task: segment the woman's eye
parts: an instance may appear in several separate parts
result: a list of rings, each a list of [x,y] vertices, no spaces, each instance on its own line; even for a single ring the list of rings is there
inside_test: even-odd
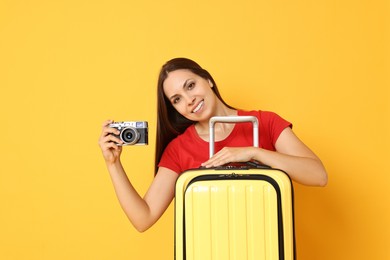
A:
[[[177,104],[180,100],[180,98],[178,97],[176,98],[174,98],[172,102],[173,104]]]
[[[195,83],[192,82],[188,84],[187,88],[190,90],[194,88],[195,87]]]

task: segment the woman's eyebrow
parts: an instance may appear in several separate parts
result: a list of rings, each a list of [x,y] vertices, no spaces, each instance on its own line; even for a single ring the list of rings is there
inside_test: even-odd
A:
[[[182,88],[185,88],[188,84],[188,82],[192,79],[189,79],[185,80],[185,82],[183,84]],[[179,95],[177,94],[172,95],[169,99],[170,99],[170,100],[176,97],[177,96]]]
[[[179,94],[175,94],[168,99],[171,100],[177,97],[178,95]]]
[[[188,84],[188,82],[192,79],[188,79],[184,82],[183,87],[184,89]]]

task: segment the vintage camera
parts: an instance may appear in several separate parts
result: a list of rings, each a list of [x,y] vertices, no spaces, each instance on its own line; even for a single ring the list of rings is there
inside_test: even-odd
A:
[[[124,143],[121,145],[147,145],[148,143],[148,123],[145,121],[129,121],[127,122],[115,122],[109,125],[109,127],[115,128],[119,130],[120,131],[119,135],[113,135],[119,138]]]

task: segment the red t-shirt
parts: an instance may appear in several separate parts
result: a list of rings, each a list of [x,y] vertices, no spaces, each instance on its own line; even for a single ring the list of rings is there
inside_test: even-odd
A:
[[[170,142],[164,151],[159,163],[159,167],[165,167],[170,169],[179,174],[189,169],[199,168],[201,164],[209,159],[209,143],[200,138],[196,131],[195,126],[192,125],[186,129],[184,133],[178,136]],[[275,144],[281,132],[287,127],[292,127],[291,123],[285,120],[275,113],[266,111],[248,111],[238,110],[238,116],[256,116],[259,121],[259,145],[260,147],[268,150],[275,151]],[[253,146],[253,128],[252,123],[248,122],[249,123],[236,123],[231,133],[226,139],[215,142],[215,154],[224,147],[240,147]]]

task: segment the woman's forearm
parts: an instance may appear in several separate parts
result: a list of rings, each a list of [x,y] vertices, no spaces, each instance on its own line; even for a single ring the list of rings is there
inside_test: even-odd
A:
[[[150,210],[148,205],[144,199],[140,196],[131,183],[128,178],[123,168],[121,163],[119,161],[114,164],[107,164],[107,166],[115,191],[117,197],[121,206],[128,218],[136,229],[141,232],[142,232],[149,228],[155,222],[151,217]]]
[[[327,174],[324,167],[322,163],[318,158],[314,157],[302,157],[284,154],[283,153],[271,151],[259,148],[254,148],[254,154],[253,159],[254,159],[272,167],[280,169],[286,172],[290,176],[292,180],[305,185],[316,186],[325,186],[327,183]]]

